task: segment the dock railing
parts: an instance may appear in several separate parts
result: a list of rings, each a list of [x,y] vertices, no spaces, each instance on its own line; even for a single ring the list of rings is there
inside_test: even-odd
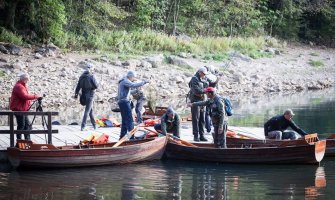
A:
[[[0,130],[0,134],[10,134],[10,147],[14,147],[14,138],[15,134],[47,134],[48,136],[48,144],[52,144],[52,133],[58,133],[58,130],[52,130],[52,116],[56,116],[60,113],[58,112],[31,112],[27,111],[23,112],[19,111],[0,111],[0,116],[8,116],[9,126],[9,130]],[[46,125],[47,129],[45,130],[14,130],[14,115],[17,115],[15,114],[25,115],[42,116],[47,116],[47,121]]]

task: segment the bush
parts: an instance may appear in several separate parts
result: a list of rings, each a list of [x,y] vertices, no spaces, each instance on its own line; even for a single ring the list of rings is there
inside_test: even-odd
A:
[[[308,62],[311,66],[319,68],[319,67],[323,67],[324,65],[325,64],[321,61],[317,60],[309,60],[309,62]]]
[[[0,27],[0,41],[2,42],[13,43],[11,44],[21,45],[23,44],[23,40],[21,36],[17,35],[12,32],[7,30],[4,28]]]

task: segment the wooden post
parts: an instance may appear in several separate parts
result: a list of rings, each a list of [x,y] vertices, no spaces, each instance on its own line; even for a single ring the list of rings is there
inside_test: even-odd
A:
[[[47,126],[48,132],[48,144],[52,144],[52,126],[51,122],[52,124],[51,119],[51,112],[48,112],[48,122]]]
[[[11,97],[9,97],[8,100],[8,109],[10,112],[10,103]],[[10,116],[8,114],[8,124],[10,127]]]
[[[9,112],[9,117],[10,133],[10,147],[14,147],[14,115],[12,111],[10,114]]]

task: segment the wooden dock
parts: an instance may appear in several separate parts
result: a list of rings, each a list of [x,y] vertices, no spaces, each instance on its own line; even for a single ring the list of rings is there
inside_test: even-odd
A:
[[[95,131],[92,126],[88,126],[88,130],[84,131],[80,131],[80,125],[53,125],[53,129],[58,130],[58,134],[52,134],[52,143],[56,146],[60,146],[77,144],[84,139],[90,135],[95,133],[100,134],[104,133],[108,135],[111,142],[117,141],[119,139],[120,131],[120,127],[112,127],[108,128],[104,127],[97,128]],[[264,139],[263,128],[242,127],[238,127],[228,126],[229,129],[238,131],[244,134],[259,138],[260,139]],[[181,125],[181,139],[188,141],[193,142],[192,126],[190,122],[183,122]],[[9,134],[0,135],[0,150],[6,150],[10,145],[10,139]],[[47,136],[40,134],[31,134],[31,138],[34,143],[47,143]],[[134,137],[144,135],[145,131],[143,127],[141,127]],[[208,133],[204,133],[206,137],[211,144],[212,141],[212,135]],[[34,125],[32,130],[43,130],[43,126]],[[10,126],[0,126],[0,130],[8,130]],[[147,127],[153,130],[153,127]]]

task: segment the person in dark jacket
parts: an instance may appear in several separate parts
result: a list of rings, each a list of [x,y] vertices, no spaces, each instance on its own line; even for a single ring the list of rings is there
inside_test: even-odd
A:
[[[211,117],[214,128],[214,132],[213,137],[215,147],[220,148],[227,148],[226,145],[226,135],[228,123],[228,117],[225,110],[225,106],[222,97],[221,97],[217,94],[216,93],[216,89],[212,87],[205,88],[205,92],[208,98],[208,100],[199,102],[190,103],[189,106],[207,106],[210,110],[209,114]]]
[[[208,82],[208,86],[211,87],[216,88],[218,84],[219,78],[217,75],[217,71],[214,66],[210,65],[207,65],[205,66],[208,72],[208,74],[206,76],[206,81]],[[211,131],[212,123],[211,118],[209,114],[209,112],[210,108],[206,107],[205,114],[205,127],[207,132],[210,133]]]
[[[13,111],[28,111],[30,106],[31,100],[41,98],[40,96],[33,94],[29,94],[28,90],[28,86],[27,84],[29,80],[29,75],[25,73],[21,75],[20,76],[19,81],[17,81],[12,91],[12,94],[10,100],[10,109]],[[17,122],[17,130],[29,130],[31,124],[27,115],[23,115],[17,114],[15,115]],[[24,134],[24,136],[26,140],[30,140],[30,134]],[[21,139],[21,134],[17,134],[17,139]]]
[[[134,71],[128,71],[127,76],[122,79],[119,81],[118,94],[118,103],[120,110],[121,114],[122,122],[121,126],[120,139],[127,134],[127,132],[132,130],[134,127],[133,118],[131,108],[131,103],[129,98],[130,96],[130,89],[132,89],[140,87],[150,82],[146,80],[139,81],[135,81],[136,75]]]
[[[131,90],[131,92],[130,92],[133,97],[134,100],[136,100],[135,108],[136,118],[136,122],[139,124],[143,122],[142,115],[142,108],[146,100],[142,87],[138,87],[138,88]]]
[[[166,111],[166,112],[161,118],[161,122],[160,124],[156,124],[154,127],[156,131],[161,133],[164,135],[166,135],[168,133],[173,133],[174,136],[179,138],[180,136],[180,123],[181,121],[179,115],[174,111],[172,107],[169,107]]]
[[[202,101],[205,99],[204,94],[204,90],[207,86],[208,85],[205,79],[206,74],[208,74],[207,70],[205,67],[201,67],[192,78],[189,84],[190,90],[189,96],[191,103],[196,102]],[[197,106],[192,106],[191,108],[192,120],[192,127],[193,131],[194,141],[207,141],[207,140],[204,136],[205,113],[205,109],[204,106],[199,107]]]
[[[291,109],[287,109],[284,113],[283,115],[280,115],[273,117],[267,121],[264,125],[264,130],[265,136],[269,138],[270,139],[278,139],[276,140],[285,139],[296,139],[296,132],[302,136],[308,135],[307,134],[307,133],[296,125],[292,119],[294,115],[293,111]],[[284,131],[289,127],[290,127],[295,131]]]
[[[82,131],[86,130],[85,126],[86,128],[87,116],[89,115],[91,123],[92,123],[94,129],[96,129],[96,122],[93,113],[93,104],[95,91],[98,87],[98,84],[93,74],[92,75],[93,68],[93,64],[91,63],[86,63],[85,69],[86,67],[86,69],[80,77],[75,90],[75,96],[73,97],[77,98],[80,90],[81,90],[80,104],[85,105],[85,109],[81,125],[81,131]]]

